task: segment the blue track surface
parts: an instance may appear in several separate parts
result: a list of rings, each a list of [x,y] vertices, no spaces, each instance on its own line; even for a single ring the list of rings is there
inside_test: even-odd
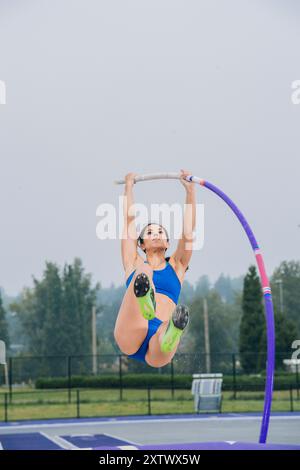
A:
[[[3,450],[62,450],[62,448],[56,444],[39,433],[27,433],[25,434],[9,434],[0,436],[0,440]]]
[[[251,425],[255,428],[260,417],[260,413],[208,415],[177,415],[131,416],[104,418],[59,419],[47,420],[0,423],[0,449],[9,450],[43,450],[88,449],[111,450],[126,448],[147,450],[154,449],[198,449],[226,449],[230,450],[241,449],[295,449],[300,450],[295,434],[291,434],[293,445],[286,438],[293,425],[294,432],[298,427],[300,412],[292,413],[273,413],[274,425],[278,431],[275,442],[280,442],[280,436],[285,436],[284,445],[270,443],[266,446],[260,446],[255,442],[229,442],[220,440],[234,435],[235,439],[252,440],[253,434],[249,437],[248,429]],[[216,435],[214,429],[222,429],[226,429],[221,438]],[[173,435],[177,444],[171,444],[170,430],[175,431]],[[210,441],[216,440],[220,442],[195,442],[197,438],[201,441],[205,440]],[[240,431],[247,429],[242,436]],[[153,431],[156,438],[154,444],[153,435]],[[208,428],[211,435],[206,434]],[[169,444],[162,444],[169,440]],[[200,436],[202,431],[202,440]],[[296,435],[300,436],[297,431]]]

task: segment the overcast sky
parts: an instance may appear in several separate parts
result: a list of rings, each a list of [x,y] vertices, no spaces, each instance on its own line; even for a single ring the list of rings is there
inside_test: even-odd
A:
[[[173,171],[185,168],[217,185],[235,201],[247,218],[262,248],[269,275],[282,260],[299,259],[300,233],[299,143],[300,105],[291,104],[291,83],[300,78],[299,46],[300,42],[300,7],[298,1],[256,0],[131,0],[0,0],[0,80],[5,81],[7,90],[6,105],[0,105],[1,212],[0,285],[9,294],[16,294],[25,286],[32,286],[32,275],[38,278],[42,275],[46,260],[57,262],[60,266],[77,256],[82,258],[86,270],[104,286],[125,282],[118,240],[102,241],[96,238],[96,209],[103,202],[116,205],[123,188],[113,185],[113,180],[131,171],[138,173]],[[214,281],[221,272],[235,276],[245,273],[254,258],[245,234],[226,205],[206,189],[198,187],[197,202],[205,204],[204,249],[195,252],[186,279],[193,283],[201,274],[208,274]],[[135,185],[136,202],[184,203],[184,189],[177,180]]]

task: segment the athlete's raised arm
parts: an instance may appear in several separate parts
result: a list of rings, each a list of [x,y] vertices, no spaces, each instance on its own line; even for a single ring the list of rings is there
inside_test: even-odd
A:
[[[193,233],[195,228],[196,220],[196,200],[195,183],[186,181],[183,177],[193,174],[186,170],[181,170],[181,176],[180,180],[186,190],[185,210],[184,214],[182,235],[180,240],[178,242],[177,248],[172,256],[175,260],[176,263],[180,263],[186,269],[191,259],[193,248],[192,249],[193,242]]]
[[[135,214],[133,208],[134,203],[133,192],[134,179],[136,175],[135,173],[128,173],[125,178],[125,184],[123,204],[124,219],[124,223],[121,244],[121,250],[123,266],[125,271],[133,266],[138,255],[137,248],[137,235],[135,223]]]

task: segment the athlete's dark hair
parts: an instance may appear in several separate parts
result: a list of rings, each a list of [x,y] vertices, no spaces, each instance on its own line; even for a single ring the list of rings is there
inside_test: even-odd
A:
[[[159,225],[164,231],[166,235],[168,243],[169,241],[169,236],[167,231],[162,225],[155,222],[150,222],[145,226],[144,226],[140,233],[140,234],[137,241],[139,247],[144,241],[144,235],[146,230],[148,226],[153,225]],[[146,250],[143,249],[143,250],[146,254]],[[167,250],[166,248],[165,252]]]
[[[143,227],[137,240],[138,245],[146,254],[146,250],[141,248],[140,244],[141,245],[144,241],[144,237],[143,239],[146,230],[149,225],[159,225],[165,232],[167,239],[168,243],[169,241],[169,236],[167,231],[162,225],[155,222],[150,222],[145,226]],[[170,257],[166,257],[165,260],[168,262],[170,259]],[[189,268],[187,265],[186,272]],[[167,250],[166,248],[165,251]]]

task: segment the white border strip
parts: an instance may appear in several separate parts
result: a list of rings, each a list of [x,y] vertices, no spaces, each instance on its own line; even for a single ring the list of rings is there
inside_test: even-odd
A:
[[[13,431],[14,430],[29,429],[52,428],[74,427],[87,426],[92,426],[113,425],[122,426],[122,424],[134,424],[167,423],[190,422],[202,422],[210,421],[208,422],[216,421],[220,422],[237,421],[261,421],[261,416],[234,416],[232,417],[219,417],[185,418],[180,418],[176,419],[166,418],[131,420],[121,420],[85,422],[57,423],[41,424],[0,426],[0,439],[2,430],[8,431],[7,430]],[[284,415],[282,416],[271,416],[271,421],[290,420],[300,420],[300,416],[292,416]]]
[[[127,441],[127,445],[128,444],[135,446],[140,446],[145,445],[137,442],[134,442],[130,440],[126,437],[125,438],[123,437],[118,436],[115,434],[110,434],[106,432],[105,431],[104,435],[109,437],[121,440]]]
[[[67,441],[61,437],[59,436],[53,436],[49,435],[44,432],[41,432],[39,433],[47,439],[58,445],[59,447],[64,449],[67,450],[78,450],[78,447]]]

